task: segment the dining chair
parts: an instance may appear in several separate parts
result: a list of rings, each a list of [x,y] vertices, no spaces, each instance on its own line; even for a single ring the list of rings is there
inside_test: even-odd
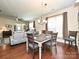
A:
[[[72,45],[74,41],[75,42],[75,46],[77,46],[76,42],[77,32],[78,31],[69,31],[69,33],[68,37],[67,37],[63,40],[65,40],[65,44],[67,40],[69,43],[69,45]]]
[[[51,50],[52,53],[52,47],[55,46],[55,50],[57,54],[57,46],[56,48],[57,41],[57,37],[58,33],[52,33],[51,36],[50,40],[46,42],[45,41],[45,46]]]
[[[53,34],[53,31],[47,31],[46,34]]]
[[[53,31],[50,31],[42,30],[42,33],[47,34],[52,34]]]
[[[35,49],[38,49],[39,48],[37,43],[34,42],[34,34],[32,33],[28,33],[27,35],[28,43],[28,47],[31,52],[32,52],[33,58],[31,59],[34,59],[34,55]]]
[[[42,33],[46,34],[44,33],[48,32],[46,30],[42,30]]]

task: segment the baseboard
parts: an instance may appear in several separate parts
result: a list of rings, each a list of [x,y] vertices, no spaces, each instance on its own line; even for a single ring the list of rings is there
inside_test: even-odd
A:
[[[57,39],[57,43],[58,42],[64,43],[64,39]]]

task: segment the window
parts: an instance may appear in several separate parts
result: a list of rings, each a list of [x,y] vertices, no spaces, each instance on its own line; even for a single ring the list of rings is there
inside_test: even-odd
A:
[[[54,17],[48,18],[48,31],[58,32],[58,38],[63,38],[63,15],[59,15]]]

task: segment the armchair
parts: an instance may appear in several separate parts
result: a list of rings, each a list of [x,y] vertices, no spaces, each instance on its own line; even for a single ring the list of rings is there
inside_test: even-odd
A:
[[[69,31],[69,33],[68,37],[67,37],[64,39],[66,44],[66,41],[68,41],[70,46],[71,43],[72,46],[73,42],[75,42],[75,46],[77,46],[76,43],[77,31]]]

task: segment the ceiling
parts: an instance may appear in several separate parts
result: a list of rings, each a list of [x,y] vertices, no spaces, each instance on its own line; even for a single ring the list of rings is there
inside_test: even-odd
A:
[[[3,15],[11,16],[21,18],[27,21],[30,20],[32,20],[42,15],[44,15],[52,11],[53,12],[60,9],[65,8],[74,4],[75,2],[75,0],[0,0],[0,14]],[[42,6],[41,4],[45,4],[46,2],[47,6],[43,6],[45,5]]]
[[[79,0],[76,0],[76,2],[79,2]]]

